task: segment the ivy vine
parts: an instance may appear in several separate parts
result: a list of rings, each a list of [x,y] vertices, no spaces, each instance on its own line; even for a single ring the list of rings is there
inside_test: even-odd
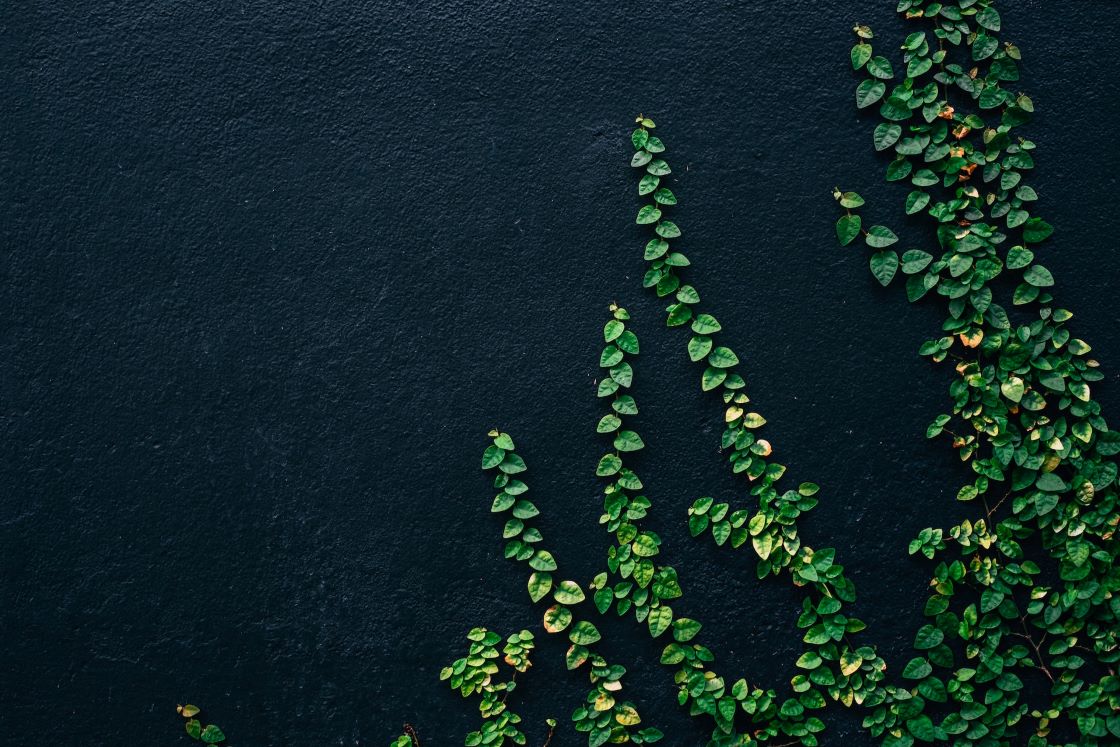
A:
[[[909,301],[938,296],[948,311],[940,336],[921,345],[920,354],[953,367],[952,410],[933,419],[926,436],[946,439],[974,474],[955,497],[978,508],[972,517],[949,529],[925,528],[908,549],[936,561],[925,611],[929,621],[915,635],[917,654],[901,672],[909,684],[887,687],[885,700],[864,721],[888,745],[912,745],[915,741],[963,744],[1100,745],[1120,743],[1120,681],[1116,674],[1120,576],[1116,568],[1116,463],[1120,434],[1110,430],[1091,394],[1091,384],[1103,378],[1087,343],[1072,336],[1067,324],[1073,316],[1053,299],[1054,276],[1035,256],[1054,230],[1036,211],[1037,191],[1027,183],[1036,144],[1017,134],[1035,112],[1031,97],[1005,87],[1019,80],[1020,49],[999,39],[1003,20],[990,0],[943,2],[901,0],[898,11],[923,25],[902,43],[902,72],[897,79],[889,59],[875,54],[871,29],[857,25],[851,67],[867,75],[856,87],[857,108],[877,106],[880,120],[871,135],[876,150],[894,154],[886,170],[887,181],[910,183],[904,212],[927,218],[936,231],[937,248],[896,251],[897,234],[880,224],[863,228],[864,199],[854,192],[834,192],[844,212],[835,228],[845,246],[861,235],[870,250],[870,272],[885,287],[902,271]],[[1028,705],[1027,682],[1042,677],[1049,701]],[[1026,553],[1038,546],[1044,552],[1031,560]]]

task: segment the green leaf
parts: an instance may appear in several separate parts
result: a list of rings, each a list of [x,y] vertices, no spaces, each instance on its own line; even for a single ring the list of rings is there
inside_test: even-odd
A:
[[[547,572],[554,571],[558,568],[552,554],[545,550],[537,550],[529,560],[529,566],[535,570]]]
[[[693,332],[699,335],[707,335],[721,330],[721,326],[717,320],[712,316],[708,314],[699,314],[693,322],[691,326]]]
[[[673,620],[673,616],[671,608],[665,604],[649,611],[648,624],[650,635],[655,638],[658,637],[670,627]]]
[[[931,625],[927,624],[921,627],[916,635],[914,647],[920,650],[926,650],[931,649],[940,644],[944,639],[944,633],[939,629]]]
[[[720,346],[714,348],[708,357],[708,362],[712,367],[724,369],[732,367],[738,364],[739,360],[735,353],[729,348]]]
[[[482,459],[482,469],[490,469],[499,465],[504,459],[506,452],[498,447],[491,445],[485,449]]]
[[[686,642],[694,638],[701,628],[701,624],[695,620],[688,618],[678,618],[672,622],[674,640],[682,643]]]
[[[933,257],[929,253],[919,250],[908,250],[901,256],[901,268],[904,273],[909,274],[914,274],[923,270],[932,262]]]
[[[913,191],[909,193],[906,201],[905,210],[908,215],[912,215],[924,209],[930,200],[930,194],[919,191]]]
[[[1013,402],[1019,403],[1024,395],[1025,389],[1023,380],[1017,377],[1012,377],[1000,384],[1000,388],[1003,395]]]
[[[895,275],[899,265],[899,260],[895,251],[891,250],[877,252],[870,257],[870,265],[872,273],[881,285],[886,286],[889,284]]]
[[[868,246],[875,248],[884,248],[898,242],[898,237],[889,229],[880,225],[874,225],[869,228],[865,240]]]
[[[681,237],[681,232],[675,223],[668,221],[663,221],[658,223],[654,231],[660,236],[667,239]]]
[[[886,84],[878,80],[869,79],[863,81],[857,86],[856,93],[856,99],[857,107],[862,109],[872,105],[880,100],[886,92]]]
[[[1047,492],[1062,492],[1068,489],[1067,484],[1058,476],[1051,472],[1041,474],[1037,479],[1035,484],[1038,489]]]
[[[558,585],[553,598],[559,603],[567,605],[574,605],[584,601],[585,596],[580,586],[577,582],[569,580],[562,580]]]
[[[660,181],[658,177],[650,174],[646,174],[642,178],[639,183],[638,191],[640,195],[644,196],[656,190]]]
[[[848,209],[857,208],[865,204],[864,200],[858,193],[851,191],[848,191],[841,193],[839,200],[841,207]]]
[[[620,427],[622,420],[615,415],[611,414],[607,414],[602,417],[598,424],[596,429],[598,433],[609,433],[616,430]]]
[[[852,47],[851,53],[850,53],[852,68],[858,70],[871,59],[873,51],[871,45],[861,42]]]
[[[710,337],[703,335],[692,336],[689,342],[687,348],[690,358],[694,363],[704,359],[712,349],[713,343]]]
[[[860,233],[862,220],[859,215],[852,214],[841,216],[836,223],[836,234],[839,241],[842,246],[846,246],[852,242]]]
[[[198,720],[193,718],[185,722],[185,729],[187,734],[192,738],[196,740],[200,739],[202,729],[201,724]]]
[[[1047,239],[1053,232],[1052,226],[1046,222],[1038,218],[1032,218],[1024,225],[1023,232],[1024,241],[1031,243],[1039,243]]]
[[[867,70],[873,77],[884,79],[889,79],[893,77],[893,69],[890,62],[886,57],[880,56],[874,56],[867,64]]]
[[[915,657],[907,664],[902,673],[903,677],[909,679],[922,679],[929,675],[932,671],[932,667],[926,659],[921,657]]]
[[[552,577],[550,573],[546,572],[535,572],[530,575],[528,583],[528,591],[532,601],[537,602],[550,592],[552,585]]]
[[[1008,250],[1006,266],[1010,269],[1019,269],[1028,266],[1034,260],[1034,255],[1032,251],[1023,246],[1014,246]]]
[[[647,224],[656,223],[661,217],[661,212],[656,206],[650,205],[645,205],[640,209],[636,219],[636,224]]]
[[[976,16],[977,23],[990,31],[997,32],[1001,30],[1001,19],[999,14],[995,7],[989,6],[980,10]]]
[[[552,633],[560,632],[567,628],[572,619],[572,614],[569,608],[562,605],[554,605],[545,611],[544,615],[543,624],[547,632]]]
[[[596,468],[596,475],[600,477],[605,477],[615,474],[621,469],[622,465],[621,459],[617,456],[613,454],[607,454],[602,457]]]
[[[710,391],[722,384],[727,377],[727,370],[714,368],[709,366],[705,370],[702,376],[702,389],[705,391]]]
[[[200,735],[200,740],[207,744],[216,744],[226,739],[225,735],[219,727],[213,724],[209,724],[202,731]]]
[[[200,708],[192,704],[187,704],[179,707],[178,712],[185,718],[191,718],[200,713]]]
[[[624,452],[630,452],[639,450],[644,447],[644,443],[641,438],[636,432],[627,430],[622,430],[615,438],[613,443],[615,448]]]
[[[643,129],[635,129],[631,136],[633,147],[634,145],[635,150],[641,150],[645,148],[649,138],[649,132]]]
[[[1055,281],[1052,274],[1044,267],[1040,265],[1034,265],[1027,270],[1024,274],[1024,280],[1031,285],[1037,287],[1049,287],[1054,285]]]
[[[873,137],[874,146],[877,151],[883,151],[895,144],[901,136],[902,132],[901,126],[897,124],[884,122],[876,126]]]
[[[670,174],[671,170],[668,164],[662,159],[656,159],[649,162],[646,169],[649,174],[660,177]]]
[[[569,635],[569,639],[573,644],[586,646],[592,644],[601,640],[601,634],[593,624],[587,621],[578,621],[573,625]]]

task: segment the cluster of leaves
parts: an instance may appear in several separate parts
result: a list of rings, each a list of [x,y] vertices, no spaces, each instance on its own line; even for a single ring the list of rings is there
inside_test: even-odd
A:
[[[1017,134],[1035,110],[1031,99],[1004,86],[1019,80],[1020,49],[998,39],[1002,19],[990,0],[901,0],[898,10],[924,26],[902,42],[902,72],[897,78],[889,60],[873,53],[871,30],[859,25],[851,59],[853,68],[868,76],[855,89],[859,109],[879,104],[874,149],[894,154],[886,170],[888,181],[909,182],[905,213],[927,216],[936,230],[937,252],[916,248],[897,254],[895,232],[876,224],[864,229],[859,194],[835,190],[844,212],[835,229],[844,245],[862,236],[869,249],[872,275],[886,287],[901,268],[910,301],[939,296],[949,311],[940,336],[922,344],[920,354],[953,366],[952,411],[936,416],[926,435],[946,438],[973,474],[956,497],[977,507],[978,514],[948,529],[926,528],[908,548],[936,562],[925,612],[930,621],[915,635],[917,654],[901,672],[909,685],[884,687],[887,697],[864,721],[887,745],[907,747],[917,741],[965,745],[1030,744],[1106,745],[1120,743],[1120,646],[1120,572],[1117,568],[1117,467],[1120,433],[1110,430],[1091,394],[1091,384],[1103,378],[1086,342],[1073,337],[1067,325],[1073,314],[1054,304],[1052,274],[1035,256],[1054,229],[1035,213],[1036,190],[1026,183],[1036,145]],[[1023,692],[1032,680],[1050,693],[1048,702],[1031,706]],[[1034,561],[1026,558],[1028,548],[1045,550]]]
[[[203,725],[197,717],[201,712],[200,708],[192,704],[177,705],[176,711],[187,720],[184,724],[186,733],[193,739],[208,745],[220,745],[225,743],[226,737],[222,730],[215,724]]]
[[[508,740],[519,745],[527,744],[527,738],[520,728],[521,718],[507,708],[506,701],[510,693],[515,689],[517,673],[527,672],[531,665],[530,656],[534,646],[534,638],[531,632],[523,630],[509,636],[501,653],[505,664],[514,670],[508,681],[494,679],[499,673],[499,656],[498,645],[502,640],[500,635],[484,628],[473,628],[467,637],[470,642],[468,654],[441,670],[440,679],[448,682],[451,688],[459,691],[465,699],[476,693],[480,695],[479,711],[484,720],[479,730],[469,733],[465,739],[465,746],[491,745],[499,747]],[[414,739],[413,735],[407,734],[398,739],[394,746],[410,744],[403,739]],[[556,724],[550,720],[550,728]]]
[[[625,667],[610,663],[593,649],[602,637],[594,623],[576,616],[581,607],[588,604],[587,596],[578,582],[566,579],[555,582],[553,574],[559,568],[552,554],[534,547],[543,539],[540,532],[525,522],[540,514],[535,505],[525,496],[528,486],[516,476],[526,471],[526,464],[515,451],[515,445],[509,434],[491,431],[492,442],[483,452],[482,469],[495,472],[494,487],[499,490],[490,508],[494,513],[509,514],[503,530],[506,557],[524,562],[529,566],[528,591],[533,602],[553,602],[544,612],[543,627],[551,634],[567,633],[570,646],[566,654],[566,665],[571,671],[587,664],[591,686],[584,705],[576,709],[572,717],[576,730],[588,733],[589,746],[597,747],[608,742],[641,744],[657,742],[662,736],[661,732],[651,727],[637,728],[642,722],[636,705],[620,697]]]

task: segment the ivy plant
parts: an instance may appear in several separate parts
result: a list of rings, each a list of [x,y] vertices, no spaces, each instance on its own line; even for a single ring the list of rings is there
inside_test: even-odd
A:
[[[192,739],[208,745],[226,745],[226,737],[221,728],[214,724],[203,724],[198,717],[202,712],[198,706],[191,704],[177,706],[175,711],[185,719],[184,726],[186,732]]]
[[[935,415],[926,435],[954,448],[970,474],[955,496],[975,509],[971,517],[950,528],[926,527],[908,548],[935,562],[925,613],[929,620],[914,636],[915,655],[902,670],[903,683],[884,688],[885,699],[863,721],[888,746],[937,741],[956,744],[1100,745],[1120,743],[1120,681],[1116,674],[1120,577],[1116,567],[1116,463],[1120,434],[1110,430],[1091,391],[1102,375],[1088,345],[1069,329],[1073,315],[1054,299],[1055,278],[1040,260],[1054,228],[1037,211],[1038,192],[1029,184],[1036,144],[1019,133],[1035,113],[1032,99],[1017,89],[1021,51],[1001,38],[1003,20],[991,0],[901,0],[897,10],[920,26],[902,41],[897,75],[887,58],[875,55],[873,31],[858,25],[850,65],[862,78],[856,88],[856,107],[878,111],[871,142],[888,157],[886,180],[907,185],[904,213],[924,218],[934,239],[900,252],[898,235],[884,225],[865,225],[866,202],[856,192],[834,190],[843,213],[835,225],[840,244],[865,243],[872,275],[884,287],[903,279],[909,301],[932,300],[947,312],[939,334],[920,345],[920,354],[951,368],[950,411]],[[1023,693],[1032,681],[1048,692],[1049,699],[1029,704]]]

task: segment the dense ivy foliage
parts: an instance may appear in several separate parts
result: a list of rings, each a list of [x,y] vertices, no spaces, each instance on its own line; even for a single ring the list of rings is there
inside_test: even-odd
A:
[[[952,410],[935,417],[926,435],[947,440],[974,474],[955,497],[977,508],[972,517],[948,529],[926,528],[908,548],[936,562],[925,612],[929,620],[915,635],[917,654],[901,671],[908,684],[885,687],[886,699],[864,722],[886,745],[909,745],[919,741],[967,745],[1030,744],[1104,745],[1120,743],[1120,682],[1116,675],[1120,574],[1115,567],[1117,514],[1115,456],[1120,449],[1120,433],[1110,431],[1090,388],[1103,377],[1087,343],[1072,336],[1067,325],[1073,314],[1054,303],[1052,273],[1035,257],[1054,229],[1036,213],[1037,191],[1027,183],[1036,144],[1017,134],[1035,110],[1030,98],[1009,88],[1019,80],[1020,49],[999,39],[1002,18],[989,0],[940,3],[902,0],[898,10],[923,26],[904,39],[899,76],[887,58],[875,54],[871,29],[859,26],[851,66],[867,76],[855,89],[858,108],[877,106],[880,119],[873,132],[874,149],[892,154],[886,179],[909,184],[905,213],[926,217],[936,233],[936,249],[913,248],[898,255],[896,233],[879,224],[863,229],[858,193],[835,191],[845,212],[835,227],[843,245],[861,236],[871,251],[870,268],[877,281],[888,286],[901,268],[910,301],[937,296],[948,312],[940,336],[921,345],[920,354],[953,367]],[[1049,697],[1027,698],[1032,678]]]

